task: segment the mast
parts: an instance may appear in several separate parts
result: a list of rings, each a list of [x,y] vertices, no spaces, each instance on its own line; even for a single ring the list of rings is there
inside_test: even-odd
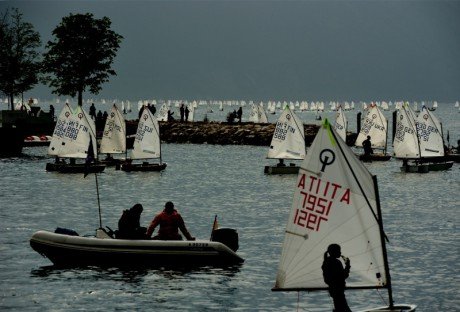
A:
[[[384,233],[383,226],[383,222],[380,203],[380,199],[377,184],[377,177],[374,175],[372,175],[374,185],[374,189],[376,197],[376,201],[378,218],[379,229],[383,255],[385,271],[385,276],[387,283],[389,302],[389,306],[391,310],[394,305],[392,292],[392,288],[390,272],[386,247],[385,241],[384,237],[386,237]]]
[[[386,136],[385,140],[384,155],[388,154],[387,153],[387,149],[388,139],[388,120],[386,120]]]

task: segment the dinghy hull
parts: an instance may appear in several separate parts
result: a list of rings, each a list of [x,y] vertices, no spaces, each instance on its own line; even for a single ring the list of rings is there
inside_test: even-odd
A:
[[[88,167],[84,164],[75,164],[73,165],[69,164],[65,164],[47,163],[46,166],[46,171],[64,173],[99,173],[104,171],[105,167],[105,165],[99,164],[92,164]]]
[[[267,174],[297,174],[299,171],[300,166],[296,166],[292,164],[289,166],[265,166],[264,169],[264,173]]]
[[[143,172],[160,171],[164,170],[167,166],[167,164],[165,163],[157,164],[153,164],[145,162],[141,164],[133,164],[125,163],[121,164],[120,168],[122,171],[129,172]]]
[[[372,154],[368,156],[366,155],[359,155],[359,159],[365,162],[374,161],[387,161],[391,159],[391,155],[385,154]]]
[[[202,240],[192,241],[171,241],[149,240],[132,240],[75,236],[54,233],[46,231],[38,231],[30,238],[30,245],[34,250],[50,260],[54,264],[58,266],[84,266],[88,265],[103,266],[146,266],[153,267],[161,265],[180,265],[184,266],[203,265],[221,265],[241,263],[245,261],[228,247],[220,242]]]

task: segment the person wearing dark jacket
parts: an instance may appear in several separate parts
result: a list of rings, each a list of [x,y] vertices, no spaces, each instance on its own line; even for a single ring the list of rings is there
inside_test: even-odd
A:
[[[140,217],[144,207],[140,204],[136,204],[128,210],[124,210],[122,215],[118,223],[118,230],[116,233],[116,238],[127,239],[146,239],[146,228],[140,226]]]
[[[369,136],[367,136],[367,139],[362,142],[362,145],[364,150],[364,154],[365,156],[369,156],[373,153],[371,141],[371,137]]]
[[[155,216],[147,230],[147,237],[150,238],[154,231],[157,226],[160,226],[158,233],[153,239],[164,240],[182,240],[179,230],[183,233],[187,240],[195,240],[195,238],[191,236],[186,227],[182,217],[176,209],[174,209],[174,204],[169,201],[165,205],[164,210]]]
[[[351,312],[345,297],[345,288],[346,284],[345,280],[348,278],[350,270],[350,260],[347,258],[342,256],[345,262],[345,269],[342,264],[342,263],[339,259],[341,256],[341,249],[339,244],[330,244],[328,247],[324,255],[324,259],[322,267],[324,281],[329,287],[329,293],[333,300],[334,304],[334,312]]]

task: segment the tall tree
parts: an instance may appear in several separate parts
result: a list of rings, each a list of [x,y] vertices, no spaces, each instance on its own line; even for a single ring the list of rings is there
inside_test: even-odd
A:
[[[40,37],[39,33],[35,31],[32,24],[22,20],[22,15],[18,9],[12,9],[11,15],[8,10],[2,14],[0,22],[0,91],[8,96],[12,111],[14,107],[13,97],[31,89],[38,81],[38,76],[40,68],[39,53],[37,50],[41,45]]]
[[[123,37],[110,29],[111,23],[110,19],[106,17],[99,19],[94,18],[92,13],[85,14],[71,14],[63,18],[60,24],[53,30],[54,40],[47,43],[43,64],[44,80],[53,90],[53,94],[74,96],[78,95],[78,104],[82,106],[82,93],[88,90],[94,94],[98,94],[103,83],[108,81],[109,75],[117,75],[111,67]]]

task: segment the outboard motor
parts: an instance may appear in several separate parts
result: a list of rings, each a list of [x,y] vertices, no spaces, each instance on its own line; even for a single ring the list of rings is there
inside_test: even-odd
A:
[[[227,228],[218,228],[212,232],[211,241],[214,241],[219,242],[225,245],[235,252],[237,251],[239,247],[238,238],[238,234],[236,230],[235,229]]]

